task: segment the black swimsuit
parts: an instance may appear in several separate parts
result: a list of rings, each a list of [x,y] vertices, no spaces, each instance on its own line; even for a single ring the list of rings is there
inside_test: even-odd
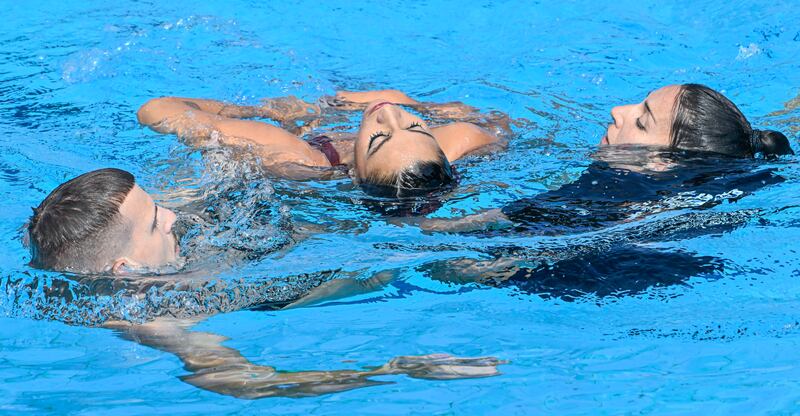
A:
[[[551,235],[589,231],[609,226],[629,218],[633,213],[632,205],[662,201],[684,192],[692,192],[696,194],[708,194],[715,197],[695,208],[712,208],[726,200],[736,200],[763,187],[786,180],[771,169],[759,170],[754,161],[731,160],[713,160],[706,163],[694,160],[669,171],[645,174],[611,167],[606,162],[595,162],[574,182],[565,185],[558,189],[515,201],[502,208],[503,213],[512,221],[516,232]],[[742,191],[735,194],[725,194],[734,190]]]

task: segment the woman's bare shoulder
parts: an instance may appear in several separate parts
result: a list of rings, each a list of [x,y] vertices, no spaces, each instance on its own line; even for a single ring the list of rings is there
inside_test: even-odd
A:
[[[437,127],[432,129],[433,134],[445,154],[451,162],[456,160],[479,149],[495,149],[495,146],[503,147],[502,142],[496,135],[484,129],[477,125],[467,122],[456,122]]]

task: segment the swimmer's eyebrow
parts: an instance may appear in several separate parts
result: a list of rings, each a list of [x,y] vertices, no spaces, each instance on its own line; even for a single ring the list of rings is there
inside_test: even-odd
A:
[[[646,111],[646,112],[650,114],[650,116],[653,120],[654,126],[656,123],[656,119],[647,101],[645,100],[644,104]]]
[[[151,233],[155,232],[156,229],[158,224],[157,222],[158,210],[158,205],[155,205],[154,203],[155,208],[154,217],[151,229]]]

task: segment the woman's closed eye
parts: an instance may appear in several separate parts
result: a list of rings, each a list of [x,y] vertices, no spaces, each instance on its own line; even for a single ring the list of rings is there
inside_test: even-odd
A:
[[[638,117],[636,120],[636,126],[639,130],[646,131],[646,129],[641,121],[640,117],[639,119]]]
[[[389,134],[385,132],[381,131],[377,131],[371,135],[369,139],[368,150],[372,148],[373,145],[376,140],[382,137],[389,138]]]
[[[406,129],[406,130],[423,134],[430,137],[436,139],[418,122],[412,122]]]

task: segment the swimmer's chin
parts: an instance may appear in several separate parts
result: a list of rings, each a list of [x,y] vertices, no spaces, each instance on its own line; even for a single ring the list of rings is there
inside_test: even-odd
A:
[[[609,145],[610,143],[607,135],[604,135],[601,140],[599,144],[600,146]]]

